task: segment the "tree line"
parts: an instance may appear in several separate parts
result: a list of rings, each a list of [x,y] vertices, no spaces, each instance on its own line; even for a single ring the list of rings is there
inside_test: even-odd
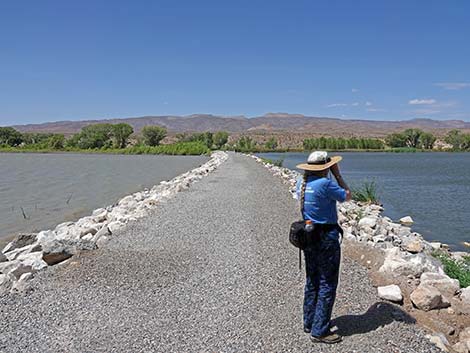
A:
[[[363,150],[372,149],[376,150],[385,148],[385,144],[382,140],[373,138],[355,138],[357,137],[348,138],[322,137],[317,138],[311,138],[303,140],[303,146],[304,150],[320,150],[324,149],[331,150],[340,150],[359,149]]]
[[[95,150],[124,149],[130,146],[133,147],[132,151],[136,151],[140,147],[154,147],[159,146],[162,141],[167,135],[167,129],[160,126],[145,126],[138,135],[134,135],[134,130],[131,125],[124,123],[113,124],[105,123],[98,123],[85,126],[77,133],[66,139],[65,134],[42,133],[22,133],[11,127],[0,127],[0,147],[7,148],[22,148],[32,150]],[[224,147],[228,140],[229,134],[224,131],[219,131],[214,133],[210,132],[177,135],[177,143],[184,147],[167,148],[161,150],[176,151],[186,151],[188,146],[194,147],[195,151],[200,151],[197,145],[204,146],[206,151],[209,149],[220,149]],[[141,149],[144,151],[151,151],[147,149]]]

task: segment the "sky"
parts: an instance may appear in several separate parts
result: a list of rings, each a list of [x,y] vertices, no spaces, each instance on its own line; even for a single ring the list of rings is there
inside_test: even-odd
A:
[[[349,119],[400,120],[418,118],[470,120],[470,0],[447,1],[309,0],[236,0],[105,1],[97,0],[64,1],[38,0],[12,1],[0,0],[0,125],[35,123],[50,121],[128,117],[148,115],[187,115],[195,113],[259,116],[269,112],[284,112]]]

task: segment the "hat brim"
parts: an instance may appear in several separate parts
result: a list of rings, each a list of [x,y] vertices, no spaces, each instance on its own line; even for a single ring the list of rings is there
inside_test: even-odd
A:
[[[342,160],[342,156],[332,156],[330,162],[323,164],[313,164],[303,163],[296,166],[299,169],[311,171],[321,171],[329,168],[335,164],[336,164]]]

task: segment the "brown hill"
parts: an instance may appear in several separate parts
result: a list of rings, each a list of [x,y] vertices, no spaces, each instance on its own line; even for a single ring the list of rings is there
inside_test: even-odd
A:
[[[382,137],[390,133],[403,130],[407,128],[419,128],[441,136],[451,129],[459,129],[470,130],[470,123],[458,120],[445,120],[417,119],[402,121],[349,120],[333,118],[304,116],[300,114],[276,113],[268,113],[263,116],[251,118],[247,118],[243,116],[227,117],[204,114],[196,114],[188,116],[148,116],[131,118],[51,122],[39,124],[17,125],[13,127],[23,132],[49,132],[71,134],[78,132],[84,126],[97,123],[114,123],[123,122],[132,125],[137,133],[146,125],[158,125],[166,127],[172,133],[191,132],[214,131],[224,130],[233,133],[243,133],[258,134],[273,133],[278,134],[282,132],[298,133],[314,135],[343,136],[367,136]]]

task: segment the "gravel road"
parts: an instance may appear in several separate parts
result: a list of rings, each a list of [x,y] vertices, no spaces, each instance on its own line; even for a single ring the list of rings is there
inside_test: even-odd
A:
[[[158,208],[152,216],[131,224],[108,244],[106,248],[82,254],[69,262],[39,273],[33,281],[33,291],[23,296],[4,296],[0,298],[0,352],[276,352],[439,352],[424,337],[424,332],[413,324],[413,320],[397,307],[379,301],[367,277],[366,269],[343,257],[340,285],[334,316],[339,332],[345,336],[344,342],[333,346],[312,343],[302,329],[301,310],[304,276],[298,269],[297,251],[286,241],[289,224],[298,217],[298,210],[285,185],[251,158],[231,154],[228,160],[216,171]]]

